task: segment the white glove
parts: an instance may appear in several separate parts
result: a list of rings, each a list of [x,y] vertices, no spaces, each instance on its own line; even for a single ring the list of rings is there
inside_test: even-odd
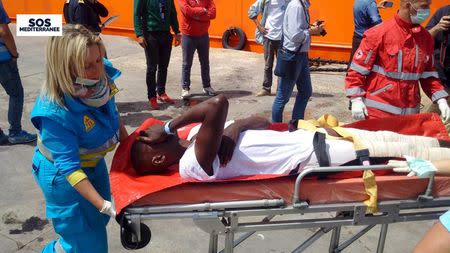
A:
[[[351,106],[352,115],[353,119],[357,120],[361,120],[365,119],[368,114],[366,106],[363,101],[362,98],[363,97],[358,97],[351,99],[351,101],[352,105]]]
[[[102,208],[100,211],[100,213],[102,213],[108,215],[112,218],[115,218],[116,214],[116,211],[114,206],[110,201],[104,200]]]
[[[408,173],[408,177],[414,176],[418,176],[419,177],[424,178],[428,177],[433,174],[437,171],[437,169],[430,161],[407,156],[404,157],[408,160],[404,161],[392,160],[389,160],[387,165],[392,166],[394,167],[392,171],[399,173]]]
[[[446,124],[450,121],[450,108],[445,98],[440,98],[442,99],[437,100],[437,103],[439,108],[441,112],[441,117],[445,125]]]

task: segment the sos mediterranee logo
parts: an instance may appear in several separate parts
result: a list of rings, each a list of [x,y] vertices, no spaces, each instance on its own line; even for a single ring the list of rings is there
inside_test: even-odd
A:
[[[62,15],[58,14],[17,14],[17,36],[62,36]]]

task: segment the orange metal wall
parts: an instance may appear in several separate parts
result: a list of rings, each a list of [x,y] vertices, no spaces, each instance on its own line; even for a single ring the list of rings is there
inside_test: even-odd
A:
[[[352,0],[339,1],[333,0],[311,0],[311,20],[321,19],[326,21],[327,37],[314,37],[311,57],[320,57],[324,59],[348,60],[353,30]],[[211,45],[215,47],[221,47],[221,37],[223,32],[229,27],[234,26],[242,28],[247,35],[248,41],[245,50],[257,52],[261,52],[262,48],[254,42],[254,35],[255,27],[253,23],[247,16],[248,7],[256,0],[215,0],[217,11],[217,15],[216,19],[212,21],[210,31],[211,39]],[[5,7],[9,15],[14,18],[16,14],[49,14],[62,13],[62,7],[65,0],[2,0]],[[115,34],[134,37],[133,26],[133,0],[104,0],[102,1],[110,11],[110,15],[120,15],[120,18],[115,21],[104,33],[111,34]],[[389,9],[384,9],[380,10],[383,20],[388,19],[394,15],[399,5],[400,0],[394,0],[394,7]],[[432,13],[441,6],[448,4],[448,0],[434,0],[432,6]]]

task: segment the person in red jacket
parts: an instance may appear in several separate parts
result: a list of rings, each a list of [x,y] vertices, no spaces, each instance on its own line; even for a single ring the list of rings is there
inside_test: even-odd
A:
[[[345,80],[346,95],[352,101],[352,115],[354,119],[375,118],[380,118],[393,115],[410,114],[418,113],[420,104],[420,93],[419,82],[425,94],[438,104],[444,121],[448,122],[450,118],[450,109],[446,100],[448,94],[441,83],[435,70],[433,53],[434,47],[434,41],[430,34],[420,25],[429,17],[431,0],[401,0],[400,9],[394,18],[372,28],[365,32],[360,46],[354,56]]]
[[[195,51],[197,50],[201,68],[201,75],[204,93],[209,96],[213,96],[217,94],[211,86],[210,81],[209,48],[209,38],[208,29],[210,25],[210,20],[215,19],[216,15],[216,8],[213,0],[179,0],[179,4],[181,12],[181,22],[180,29],[182,33],[182,56],[183,60],[182,69],[182,89],[181,98],[188,98],[190,95],[190,76],[193,58]]]

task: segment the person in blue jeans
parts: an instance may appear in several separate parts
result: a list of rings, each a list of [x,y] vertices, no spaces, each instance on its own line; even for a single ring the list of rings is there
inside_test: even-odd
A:
[[[59,238],[47,244],[42,252],[47,253],[59,252],[72,253],[108,253],[108,248],[106,226],[110,217],[115,218],[116,212],[112,204],[108,171],[104,157],[108,152],[113,151],[117,143],[127,137],[127,132],[120,120],[114,96],[118,91],[112,79],[118,76],[119,71],[114,69],[110,63],[105,64],[101,50],[103,46],[100,38],[81,25],[64,25],[62,36],[50,38],[47,46],[46,61],[46,80],[37,99],[31,115],[31,121],[38,131],[38,139],[32,162],[32,172],[45,197],[47,218],[51,219],[53,227]]]
[[[272,108],[272,122],[282,122],[284,108],[289,100],[292,93],[294,85],[296,85],[298,92],[296,97],[292,115],[292,120],[303,119],[306,106],[312,93],[312,88],[308,60],[308,52],[310,47],[312,35],[320,35],[324,30],[323,25],[316,22],[310,27],[310,19],[308,10],[310,5],[308,0],[301,0],[297,1],[292,1],[287,5],[283,22],[283,30],[282,47],[278,50],[277,66],[274,74],[279,76],[276,96]]]
[[[387,1],[381,1],[377,4],[375,0],[355,0],[353,7],[354,27],[354,32],[352,40],[352,47],[348,65],[348,69],[356,51],[358,49],[361,43],[363,36],[364,32],[372,27],[377,25],[383,22],[379,13],[379,9],[385,8],[384,5]]]
[[[0,127],[0,145],[11,144],[19,144],[33,142],[37,138],[35,134],[31,134],[23,130],[22,131],[21,121],[23,109],[24,97],[24,93],[17,65],[17,59],[19,56],[14,39],[8,25],[10,21],[1,1],[0,1],[0,83],[5,90],[9,97],[8,120],[10,125],[8,137]]]

